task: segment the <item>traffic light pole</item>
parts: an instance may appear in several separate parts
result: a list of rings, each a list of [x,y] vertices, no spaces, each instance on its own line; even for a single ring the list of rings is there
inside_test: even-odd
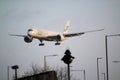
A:
[[[68,64],[68,80],[70,80],[70,64]]]
[[[16,70],[15,71],[15,80],[17,80],[17,69],[20,67],[18,65],[14,65],[13,67],[12,65],[12,69]]]
[[[15,69],[15,80],[17,80],[17,69]]]
[[[66,64],[67,64],[68,70],[68,80],[70,80],[70,64],[73,60],[74,58],[75,57],[71,56],[71,52],[67,49],[65,52],[65,54],[61,60]]]

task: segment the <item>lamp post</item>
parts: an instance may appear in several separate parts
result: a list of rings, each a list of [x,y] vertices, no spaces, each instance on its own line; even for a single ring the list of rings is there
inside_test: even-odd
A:
[[[97,79],[99,80],[99,62],[98,64],[99,59],[103,59],[99,57],[97,59]]]
[[[54,57],[59,55],[55,54],[53,55],[45,55],[44,58],[44,71],[47,71],[46,67],[47,67],[46,61],[46,57]]]
[[[107,80],[109,80],[109,76],[108,67],[108,48],[107,43],[108,45],[107,40],[107,38],[110,37],[116,36],[120,36],[120,34],[116,34],[114,35],[106,35],[105,38],[105,43],[106,55],[106,72]]]
[[[85,69],[81,70],[70,70],[73,71],[82,71],[84,75],[84,80],[86,80],[86,78]]]
[[[10,66],[8,66],[7,69],[7,80],[9,80],[9,70]]]

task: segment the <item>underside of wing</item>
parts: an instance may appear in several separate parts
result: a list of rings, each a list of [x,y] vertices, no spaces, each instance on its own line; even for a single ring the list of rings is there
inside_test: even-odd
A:
[[[67,34],[63,34],[64,37],[70,37],[79,36],[85,33],[83,32],[79,33],[75,33]]]
[[[58,37],[58,35],[53,35],[51,36],[47,36],[45,39],[49,41],[56,41]]]
[[[41,40],[52,41],[61,41],[63,39],[62,35],[58,34],[56,35],[50,35],[40,39],[43,39]]]
[[[96,30],[88,31],[76,33],[64,34],[62,35],[65,37],[70,37],[79,36],[83,34],[88,33],[100,31],[105,30],[103,29],[100,29]]]

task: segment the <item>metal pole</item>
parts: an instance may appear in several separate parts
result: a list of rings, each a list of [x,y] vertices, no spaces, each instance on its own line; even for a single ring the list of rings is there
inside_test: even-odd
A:
[[[84,80],[86,80],[85,70],[83,70],[84,74]]]
[[[99,80],[99,70],[98,61],[98,57],[97,59],[97,80]]]
[[[86,80],[86,77],[85,70],[70,70],[73,71],[83,71],[84,76],[84,80]]]
[[[109,37],[116,36],[120,36],[120,34],[117,34],[113,35],[106,35],[105,38],[105,42],[106,54],[106,72],[107,80],[109,80],[109,74],[108,69],[109,71],[108,66],[108,48],[107,44],[108,46],[107,39]]]
[[[10,67],[15,70],[15,80],[17,80],[17,69],[20,67],[17,65],[12,66]]]
[[[17,69],[15,69],[15,80],[17,80]]]
[[[108,69],[108,54],[107,41],[107,34],[105,37],[105,42],[106,54],[106,76],[107,80],[109,80],[109,76]]]
[[[68,80],[70,80],[70,64],[68,64]]]
[[[7,68],[7,76],[8,80],[9,80],[9,65]]]
[[[44,71],[47,71],[47,66],[46,57],[50,57],[59,56],[56,54],[52,55],[48,55],[44,56]]]
[[[44,71],[46,71],[46,56],[44,56]]]
[[[98,60],[103,58],[97,58],[97,79],[99,80],[99,65]]]

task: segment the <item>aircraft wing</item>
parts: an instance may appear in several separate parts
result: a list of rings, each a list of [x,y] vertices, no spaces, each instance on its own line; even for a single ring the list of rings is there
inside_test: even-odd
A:
[[[22,35],[12,34],[8,34],[11,36],[15,36],[22,37],[26,37],[28,35]]]
[[[100,31],[105,30],[103,29],[99,29],[97,30],[87,31],[78,33],[74,33],[68,34],[63,34],[64,37],[70,37],[77,36],[87,33]]]
[[[47,36],[47,37],[43,39],[50,41],[57,40],[55,39],[59,38],[59,35],[49,35],[51,36]]]
[[[84,32],[80,32],[82,33],[75,33],[67,34],[63,34],[64,37],[69,37],[78,36],[84,34]]]

